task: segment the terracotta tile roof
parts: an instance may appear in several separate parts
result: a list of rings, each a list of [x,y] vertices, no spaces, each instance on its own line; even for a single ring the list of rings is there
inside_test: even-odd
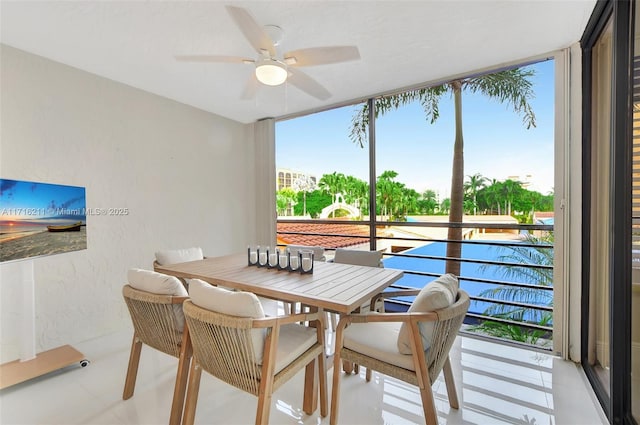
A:
[[[369,235],[369,227],[363,225],[343,224],[324,224],[320,222],[318,224],[302,223],[277,223],[277,238],[279,244],[292,244],[297,245],[320,246],[327,248],[342,248],[367,243]],[[351,235],[358,237],[335,236],[302,235],[292,234],[283,234],[279,232],[295,232],[321,234]]]
[[[534,213],[534,217],[537,218],[553,218],[554,216],[554,212],[543,212],[535,211]]]

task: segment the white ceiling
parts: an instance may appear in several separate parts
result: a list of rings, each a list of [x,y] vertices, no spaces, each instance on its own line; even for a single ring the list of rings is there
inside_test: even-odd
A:
[[[343,102],[547,53],[566,47],[579,40],[596,0],[558,0],[392,1],[199,1],[1,1],[0,5],[0,42],[150,92],[245,123],[269,116],[276,117],[324,107]],[[226,3],[247,8],[260,25],[274,24],[284,28],[283,51],[309,47],[340,45],[357,45],[362,59],[355,62],[308,67],[303,70],[332,92],[332,97],[323,102],[287,84],[277,87],[261,86],[254,100],[241,100],[240,96],[253,70],[252,65],[217,63],[178,63],[173,55],[208,54],[256,57],[255,52],[231,19],[225,8]]]

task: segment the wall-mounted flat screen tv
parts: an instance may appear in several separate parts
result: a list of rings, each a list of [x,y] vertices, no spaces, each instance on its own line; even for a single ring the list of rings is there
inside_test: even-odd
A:
[[[86,192],[84,187],[4,179],[0,179],[0,262],[5,262],[87,249],[86,219]]]

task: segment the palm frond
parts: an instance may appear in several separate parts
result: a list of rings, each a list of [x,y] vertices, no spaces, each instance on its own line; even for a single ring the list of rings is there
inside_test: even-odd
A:
[[[439,113],[438,105],[441,95],[448,91],[450,86],[447,84],[422,89],[406,91],[399,94],[380,97],[375,99],[375,117],[377,118],[391,111],[396,110],[402,106],[418,101],[421,103],[425,112],[426,119],[433,123],[438,119]],[[354,143],[358,143],[360,147],[364,147],[366,143],[368,135],[367,131],[369,123],[369,103],[365,102],[362,107],[356,110],[351,119],[350,138]]]
[[[539,343],[540,338],[544,336],[546,332],[539,330],[531,330],[525,329],[520,326],[491,321],[487,321],[479,325],[475,325],[469,329],[473,331],[481,332],[494,337],[535,345]],[[548,341],[540,345],[547,345]]]
[[[497,300],[518,302],[522,303],[543,305],[548,306],[552,305],[553,299],[552,291],[542,289],[505,286],[505,285],[479,292],[480,296]]]
[[[534,345],[540,343],[540,339],[546,335],[547,331],[536,329],[527,329],[517,325],[501,322],[488,320],[476,325],[468,327],[470,331],[479,332],[495,337],[517,341]],[[552,313],[545,312],[538,321],[539,325],[548,326],[552,321]],[[507,316],[496,316],[511,320],[519,321],[513,317]],[[550,342],[543,340],[541,345],[546,345]]]
[[[506,103],[512,107],[514,111],[522,116],[522,121],[527,129],[536,126],[535,113],[528,101],[535,97],[532,83],[529,79],[536,74],[532,68],[516,68],[482,76],[471,78],[464,82],[465,89],[473,93],[479,92],[491,98],[496,99],[502,103]]]
[[[354,143],[358,143],[361,148],[364,147],[368,135],[367,130],[369,123],[369,108],[368,103],[364,103],[362,107],[354,113],[351,119],[350,138]]]
[[[554,243],[552,234],[546,236],[538,237],[528,234],[523,241],[528,244],[541,245],[540,248],[534,248],[517,245],[511,245],[495,248],[505,253],[498,256],[497,260],[506,264],[500,266],[500,270],[504,278],[520,278],[525,281],[535,283],[541,286],[552,286],[553,282],[553,268],[536,268],[514,265],[515,264],[549,266],[553,266],[554,260],[554,251],[552,247],[541,246]],[[492,265],[482,265],[479,270],[487,270]]]
[[[549,314],[549,312],[545,310],[540,310],[532,308],[519,307],[501,304],[494,304],[484,310],[483,314],[492,317],[503,318],[516,321],[525,322],[536,323],[540,324]]]
[[[420,103],[425,113],[425,117],[432,125],[439,117],[439,102],[443,94],[450,90],[450,85],[440,85],[425,90],[421,90],[419,95],[420,99]]]
[[[496,304],[491,305],[482,313],[488,316],[497,317],[518,321],[525,321],[537,323],[548,323],[552,318],[552,314],[547,311],[534,308],[513,306],[498,303],[498,301],[511,301],[523,303],[549,306],[553,306],[553,292],[545,289],[502,285],[479,292],[479,296],[496,300]],[[553,269],[547,268],[533,268],[520,266],[516,264],[553,266],[553,248],[545,247],[534,248],[515,245],[497,248],[506,253],[497,257],[502,263],[510,263],[499,267],[504,278],[515,278],[542,286],[553,286]],[[541,237],[536,237],[532,235],[525,236],[525,243],[537,245],[547,245],[553,243],[553,234]],[[487,269],[490,265],[484,265],[480,269]]]

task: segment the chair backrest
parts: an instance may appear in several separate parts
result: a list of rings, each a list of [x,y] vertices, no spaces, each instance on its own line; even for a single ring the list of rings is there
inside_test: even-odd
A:
[[[297,254],[301,250],[309,250],[313,251],[314,255],[314,261],[325,261],[325,251],[324,247],[318,246],[291,245],[287,245],[287,248],[290,250],[291,254]]]
[[[174,264],[198,260],[202,260],[204,258],[202,249],[199,247],[194,247],[190,248],[170,250],[163,250],[155,252],[155,260],[159,265],[163,265]]]
[[[434,328],[430,347],[427,352],[426,363],[428,365],[430,381],[435,382],[443,367],[447,359],[452,346],[470,305],[470,299],[468,294],[463,290],[459,290],[457,296],[456,300],[451,306],[434,312],[438,315],[438,319]]]
[[[182,339],[182,333],[176,319],[174,307],[180,307],[180,303],[187,298],[173,295],[162,295],[135,289],[129,285],[123,285],[123,295],[129,311],[137,337],[145,344],[174,357],[180,357],[180,346]]]
[[[183,307],[192,342],[194,356],[202,368],[212,375],[236,387],[252,394],[258,395],[262,368],[256,356],[254,347],[253,318],[232,316],[212,311],[198,306],[189,300],[184,303]]]
[[[383,267],[382,258],[382,252],[378,251],[368,251],[339,248],[335,250],[334,263],[339,263],[375,267]]]
[[[193,248],[157,251],[155,254],[155,259],[153,262],[153,269],[156,270],[158,266],[171,264],[175,264],[192,261],[201,260],[205,258],[202,249],[199,247],[191,247]],[[190,279],[178,278],[185,288],[188,288]]]

